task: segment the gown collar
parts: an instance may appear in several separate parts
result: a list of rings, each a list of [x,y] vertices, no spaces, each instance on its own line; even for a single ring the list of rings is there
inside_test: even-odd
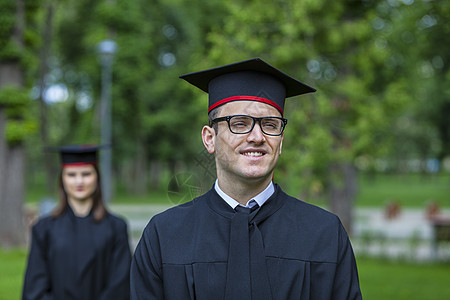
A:
[[[267,200],[264,205],[259,208],[257,213],[253,216],[250,222],[254,222],[259,223],[280,209],[284,204],[284,193],[278,185],[274,184],[275,191]],[[230,219],[234,216],[235,212],[233,208],[226,202],[221,198],[214,188],[212,188],[205,194],[208,205],[213,211],[222,216],[226,218]]]
[[[80,216],[75,215],[75,214],[72,208],[68,203],[65,210],[65,214],[67,214],[70,218],[71,219],[76,220],[80,220],[87,219],[91,218],[93,213],[93,209],[91,208],[90,212],[85,216],[82,217]]]
[[[245,207],[251,207],[250,202],[254,201],[261,207],[274,192],[275,190],[273,182],[271,181],[264,191],[263,191],[248,201]],[[218,183],[218,179],[216,179],[216,181],[214,185],[214,188],[221,198],[226,202],[234,209],[239,205],[240,205],[239,202],[234,199],[226,194],[220,187]]]

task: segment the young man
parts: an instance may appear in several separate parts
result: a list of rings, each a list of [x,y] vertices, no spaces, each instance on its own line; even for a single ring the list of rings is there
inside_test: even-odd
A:
[[[217,179],[213,188],[205,194],[189,202],[166,211],[152,218],[144,231],[133,258],[131,270],[131,299],[252,299],[256,300],[267,299],[361,299],[358,277],[353,251],[346,233],[338,218],[329,212],[288,196],[272,180],[275,166],[282,151],[283,132],[287,122],[283,117],[284,98],[315,91],[314,89],[290,77],[259,59],[253,59],[182,76],[185,80],[209,93],[209,125],[202,128],[202,139],[207,151],[215,155]]]

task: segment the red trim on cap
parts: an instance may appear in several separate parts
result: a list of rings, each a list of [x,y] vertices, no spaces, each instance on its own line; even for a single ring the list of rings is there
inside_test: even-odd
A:
[[[262,102],[270,105],[276,108],[283,116],[283,109],[276,103],[275,102],[265,98],[253,96],[233,96],[221,100],[213,104],[209,107],[208,113],[215,108],[225,103],[237,100],[245,100]]]
[[[90,165],[95,165],[98,163],[94,162],[79,162],[75,163],[64,163],[63,162],[62,167],[69,166],[75,166]]]

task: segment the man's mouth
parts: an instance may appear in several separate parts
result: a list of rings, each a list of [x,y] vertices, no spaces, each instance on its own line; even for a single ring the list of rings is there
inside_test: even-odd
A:
[[[245,152],[242,154],[246,156],[257,157],[265,155],[261,152],[251,151],[253,152]]]

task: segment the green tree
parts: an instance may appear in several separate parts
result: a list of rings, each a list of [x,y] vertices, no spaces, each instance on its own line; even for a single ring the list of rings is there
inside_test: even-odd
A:
[[[450,11],[450,4],[445,1],[416,1],[408,5],[401,5],[391,8],[394,12],[380,16],[380,24],[386,25],[379,29],[387,33],[386,40],[396,54],[392,62],[396,69],[401,70],[410,91],[411,105],[399,121],[395,127],[398,156],[405,158],[418,158],[424,160],[431,157],[442,159],[450,154],[450,88],[448,84],[450,55],[448,49],[450,29],[447,16]]]
[[[163,169],[168,169],[172,174],[185,169],[202,150],[198,129],[206,122],[206,97],[177,78],[179,74],[258,56],[318,89],[316,94],[287,100],[286,115],[289,120],[282,158],[275,178],[285,183],[288,190],[306,200],[327,196],[330,208],[340,216],[346,227],[350,230],[352,208],[357,191],[357,171],[355,162],[363,158],[371,159],[396,154],[401,158],[414,151],[424,157],[448,153],[448,71],[448,56],[445,44],[449,32],[445,22],[449,7],[444,1],[400,0],[357,1],[285,0],[268,3],[258,0],[246,1],[196,1],[171,0],[167,1],[119,0],[110,1],[60,0],[53,25],[55,31],[46,79],[49,84],[61,83],[69,89],[68,101],[48,106],[49,144],[98,142],[100,126],[97,122],[100,87],[100,68],[96,51],[97,43],[107,38],[115,40],[119,47],[113,69],[113,149],[114,173],[130,191],[144,193],[150,182],[157,186]]]
[[[11,247],[23,245],[25,241],[25,220],[23,216],[23,206],[25,185],[25,155],[24,140],[36,131],[36,124],[32,116],[33,110],[31,100],[28,95],[29,80],[27,80],[28,71],[33,69],[33,56],[27,49],[32,49],[36,42],[36,34],[31,30],[38,6],[38,1],[31,3],[27,1],[1,0],[0,6],[0,120],[0,247]]]
[[[51,111],[67,110],[62,125],[60,121],[61,112],[52,116],[49,143],[56,144],[83,142],[98,142],[100,126],[95,121],[98,111],[100,84],[100,68],[97,60],[96,45],[102,40],[108,38],[115,40],[118,46],[113,69],[112,111],[113,117],[113,158],[115,175],[120,177],[120,183],[125,184],[129,191],[144,193],[150,182],[158,186],[159,170],[167,167],[173,173],[185,167],[199,151],[199,144],[191,141],[199,139],[200,113],[204,107],[204,99],[199,99],[186,85],[184,89],[178,76],[188,70],[186,66],[203,61],[199,53],[209,27],[215,22],[213,12],[221,6],[221,1],[204,1],[195,5],[186,1],[126,1],[122,0],[97,2],[69,0],[59,4],[55,19],[55,47],[53,54],[53,64],[49,74],[53,84],[61,83],[70,90],[68,102],[52,106]],[[81,98],[90,100],[90,106],[80,109]],[[152,181],[148,177],[149,173],[154,175]],[[51,135],[52,130],[59,133]]]
[[[303,96],[298,100],[288,100],[286,115],[289,119],[281,164],[276,174],[277,178],[288,183],[288,189],[306,200],[315,195],[327,195],[330,209],[339,215],[345,227],[351,232],[352,209],[357,191],[357,172],[354,162],[356,158],[362,155],[380,156],[386,154],[391,140],[389,133],[395,119],[408,100],[407,81],[398,78],[397,70],[386,65],[395,53],[384,44],[384,31],[377,31],[374,23],[385,5],[390,5],[387,1],[372,2],[368,1],[280,1],[270,4],[255,0],[244,4],[239,1],[227,1],[230,14],[225,17],[223,26],[218,26],[209,36],[213,45],[209,57],[211,64],[224,63],[241,58],[260,56],[290,74],[317,88],[318,92],[312,96]]]

